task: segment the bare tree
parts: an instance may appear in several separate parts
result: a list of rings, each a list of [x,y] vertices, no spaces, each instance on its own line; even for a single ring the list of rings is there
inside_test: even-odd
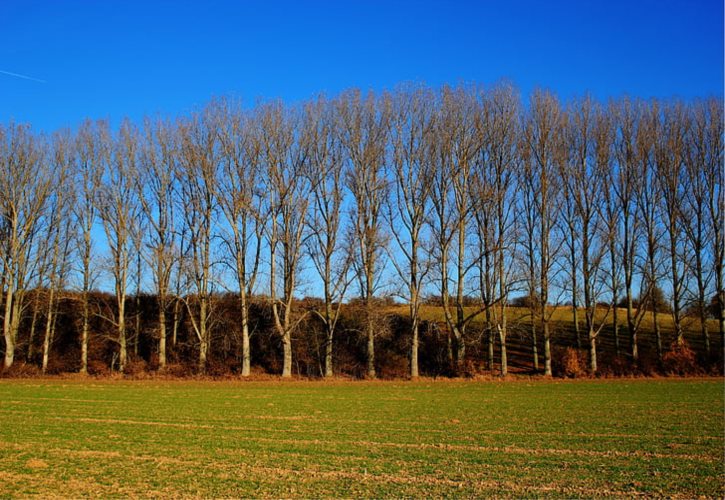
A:
[[[566,145],[563,137],[564,133],[565,116],[556,97],[546,92],[536,91],[532,96],[529,112],[524,125],[524,137],[529,149],[528,153],[530,164],[524,171],[525,188],[531,193],[532,199],[531,209],[536,224],[531,235],[536,241],[531,241],[532,257],[538,261],[534,270],[538,271],[536,291],[536,300],[544,341],[545,375],[551,376],[551,328],[550,323],[552,311],[547,310],[550,293],[550,281],[558,248],[552,241],[555,219],[557,198],[559,189],[555,167],[562,157],[566,158]]]
[[[174,237],[175,226],[174,201],[177,192],[178,164],[178,143],[176,131],[172,123],[160,120],[146,120],[144,126],[137,183],[138,197],[141,203],[142,213],[148,231],[144,232],[148,254],[147,259],[150,265],[158,308],[157,326],[158,358],[159,369],[165,369],[167,358],[167,312],[172,300],[170,296],[170,284],[176,251]]]
[[[655,140],[654,156],[656,175],[660,188],[663,218],[668,238],[669,268],[672,291],[672,313],[677,344],[681,346],[685,339],[682,324],[682,299],[685,282],[685,270],[687,259],[684,246],[685,238],[683,227],[682,199],[690,188],[685,186],[685,147],[687,121],[684,106],[680,103],[673,103],[663,107],[660,117],[661,123]]]
[[[134,250],[132,256],[131,280],[134,288],[133,297],[133,335],[129,337],[129,341],[133,347],[133,354],[137,359],[139,355],[139,346],[143,332],[146,326],[142,324],[142,290],[146,263],[144,247],[144,240],[145,236],[148,232],[146,225],[147,223],[141,209],[136,212],[135,227],[133,235],[133,246]]]
[[[595,144],[604,143],[604,139],[609,142],[609,148],[610,160],[604,169],[599,169],[597,173],[601,176],[602,196],[601,216],[602,220],[602,230],[605,234],[608,263],[607,277],[609,291],[611,295],[612,313],[612,321],[611,325],[615,346],[615,354],[618,358],[621,353],[621,346],[619,322],[619,309],[620,293],[622,286],[622,265],[619,249],[623,237],[621,226],[623,218],[617,193],[617,130],[616,115],[611,105],[605,109],[598,108],[597,118],[595,126]],[[602,141],[597,140],[597,132],[601,128],[603,136]],[[597,126],[600,122],[607,125],[605,128]]]
[[[289,112],[279,103],[263,105],[259,112],[260,137],[263,161],[266,166],[267,189],[270,213],[266,230],[270,252],[270,297],[276,334],[283,346],[283,377],[292,377],[292,334],[305,316],[295,311],[295,296],[303,249],[305,221],[309,202],[309,186],[304,175],[307,161],[307,145],[298,141],[298,116]]]
[[[182,212],[181,220],[177,224],[177,230],[174,235],[177,242],[177,249],[174,253],[174,262],[172,266],[170,284],[171,288],[172,318],[171,345],[174,350],[177,346],[179,330],[185,310],[183,297],[189,292],[188,267],[188,231],[186,227],[185,219]],[[181,210],[175,210],[173,206],[174,213],[179,213]]]
[[[508,374],[507,340],[508,330],[508,297],[515,284],[513,258],[516,252],[516,222],[514,216],[517,192],[516,175],[520,160],[518,148],[519,136],[519,100],[512,86],[504,84],[495,88],[484,97],[482,111],[481,135],[482,141],[480,168],[476,170],[473,183],[473,204],[482,262],[479,266],[480,286],[488,324],[491,329],[489,340],[489,366],[493,368],[493,330],[498,334],[501,355],[500,370],[502,377]]]
[[[574,103],[569,113],[570,122],[569,129],[570,160],[562,172],[562,181],[567,186],[566,193],[572,199],[574,211],[574,225],[577,229],[577,234],[573,235],[579,250],[581,265],[573,269],[573,273],[581,273],[587,336],[590,359],[590,371],[593,375],[597,370],[597,340],[601,331],[606,324],[606,319],[613,305],[610,303],[604,318],[597,318],[597,307],[606,285],[605,274],[605,259],[608,249],[609,234],[604,217],[603,198],[600,193],[605,189],[606,174],[611,168],[613,136],[611,123],[607,115],[588,97],[580,101]]]
[[[103,159],[106,154],[108,128],[106,123],[102,122],[94,123],[86,120],[81,126],[76,136],[75,152],[76,156],[75,183],[78,191],[76,200],[72,207],[73,216],[77,227],[77,251],[80,262],[81,286],[81,362],[80,373],[87,374],[88,358],[88,345],[90,330],[90,319],[91,315],[89,299],[89,294],[93,286],[95,275],[95,270],[92,265],[94,255],[93,250],[93,230],[97,215],[96,193],[99,189],[103,172]]]
[[[61,300],[72,268],[77,280],[82,373],[87,373],[94,315],[107,319],[105,328],[115,344],[113,366],[128,367],[128,348],[139,354],[142,335],[153,335],[161,369],[167,363],[169,345],[189,341],[204,371],[213,341],[221,308],[214,292],[221,287],[235,293],[240,322],[225,339],[223,351],[229,353],[233,336],[243,377],[251,371],[250,337],[256,332],[252,305],[263,275],[268,278],[273,340],[282,350],[282,376],[292,376],[293,344],[302,339],[316,342],[320,374],[332,377],[345,296],[355,283],[361,299],[360,349],[367,348],[366,376],[376,377],[376,349],[389,311],[376,299],[385,289],[406,300],[411,378],[418,377],[422,293],[440,292],[442,318],[433,326],[444,335],[451,370],[464,372],[467,348],[480,342],[493,371],[500,347],[501,375],[507,375],[510,331],[518,331],[509,307],[511,296],[525,287],[529,316],[534,369],[539,370],[539,352],[543,345],[546,375],[551,375],[551,345],[557,326],[573,329],[580,346],[588,345],[591,373],[597,372],[598,353],[612,331],[615,354],[627,352],[636,365],[643,350],[655,344],[660,361],[671,331],[662,316],[671,314],[675,340],[682,345],[696,328],[707,359],[714,353],[712,313],[717,315],[720,344],[725,343],[725,231],[722,224],[723,136],[722,98],[681,103],[620,99],[603,108],[589,97],[569,101],[565,112],[556,96],[536,90],[523,110],[513,87],[503,84],[484,92],[474,86],[436,89],[407,85],[388,95],[350,91],[330,101],[322,97],[291,107],[275,101],[247,111],[232,99],[219,99],[184,120],[146,120],[139,130],[127,119],[116,132],[105,122],[84,122],[75,135],[64,131],[50,138],[16,124],[0,125],[0,304],[7,368],[27,345],[24,358],[47,369],[52,360]],[[314,307],[297,299],[307,265],[324,300]],[[145,325],[140,290],[153,285],[159,313]],[[89,300],[102,268],[113,285],[113,300]],[[107,265],[96,265],[94,239],[101,228],[108,251]],[[561,325],[552,321],[561,297],[571,295],[572,312]],[[314,332],[300,332],[301,325],[314,326]]]
[[[724,274],[725,258],[725,230],[723,226],[723,209],[725,202],[723,195],[723,156],[724,152],[723,143],[723,99],[710,99],[697,105],[695,111],[695,131],[705,130],[698,134],[696,142],[698,150],[696,157],[701,161],[702,174],[705,185],[707,205],[707,214],[711,232],[710,245],[711,249],[709,253],[713,262],[714,271],[718,326],[722,350],[725,345],[725,278]]]
[[[521,228],[518,234],[518,251],[516,255],[526,277],[525,282],[525,299],[526,305],[529,310],[531,345],[534,371],[539,372],[539,350],[536,319],[539,311],[538,283],[539,267],[536,237],[538,228],[537,193],[529,187],[536,184],[535,169],[529,145],[522,136],[518,141],[521,163],[516,171],[516,186],[520,195],[517,201],[519,212],[523,213]]]
[[[57,295],[62,292],[68,270],[69,254],[71,249],[72,221],[70,214],[70,208],[75,201],[72,183],[68,182],[72,174],[73,154],[74,156],[72,138],[68,132],[56,133],[52,142],[52,169],[55,173],[57,183],[49,201],[49,212],[46,224],[46,238],[39,249],[48,256],[48,265],[46,271],[46,279],[48,295],[47,300],[45,332],[43,342],[42,365],[42,373],[46,372],[48,366],[50,349],[55,334]]]
[[[614,260],[620,262],[623,274],[627,324],[632,362],[636,363],[639,359],[638,332],[646,311],[645,307],[634,308],[635,293],[634,288],[637,275],[640,244],[643,236],[643,224],[638,212],[638,193],[642,180],[639,175],[641,162],[648,156],[648,136],[646,119],[643,115],[644,104],[638,101],[633,102],[627,98],[610,105],[610,111],[616,123],[617,131],[615,141],[616,170],[611,172],[613,179],[611,186],[615,197],[614,204],[621,218],[621,242],[616,250],[618,256]]]
[[[359,284],[360,296],[364,305],[367,343],[367,376],[372,379],[376,376],[374,343],[376,324],[373,299],[378,288],[382,268],[381,259],[386,243],[383,225],[383,205],[389,189],[385,171],[387,136],[390,111],[390,105],[388,96],[378,99],[371,93],[363,97],[359,91],[352,91],[340,97],[337,103],[340,137],[346,156],[350,163],[346,183],[352,195],[352,238],[356,245],[353,264]]]
[[[449,350],[450,360],[458,371],[462,370],[465,357],[466,329],[470,322],[481,313],[484,308],[477,308],[473,311],[465,311],[466,281],[475,262],[468,254],[470,236],[468,232],[472,215],[471,193],[474,162],[482,146],[478,136],[480,118],[478,97],[473,89],[461,88],[443,88],[440,114],[436,122],[436,161],[431,194],[433,205],[431,227],[434,244],[434,255],[438,262],[439,283],[445,320],[454,344]],[[456,271],[454,276],[451,272],[451,266]],[[451,295],[450,286],[456,291]]]
[[[709,125],[706,107],[699,103],[688,107],[688,132],[685,152],[686,156],[685,168],[689,186],[682,199],[683,227],[692,258],[691,266],[695,281],[694,303],[699,317],[701,333],[706,356],[709,357],[711,351],[710,340],[707,324],[707,289],[713,273],[706,268],[715,269],[714,262],[710,262],[708,253],[712,227],[708,224],[708,174],[718,174],[708,170],[708,164],[711,160],[708,156]]]
[[[33,251],[36,237],[41,229],[49,200],[52,194],[55,181],[53,169],[46,161],[46,153],[44,141],[32,135],[27,126],[12,124],[0,127],[0,214],[3,236],[0,258],[2,259],[4,293],[5,297],[4,304],[3,331],[5,342],[4,368],[8,368],[13,364],[19,328],[25,306],[26,286],[35,264]]]
[[[307,222],[309,230],[309,236],[306,247],[315,270],[322,280],[324,306],[322,311],[314,311],[323,323],[325,330],[325,360],[324,377],[333,377],[333,341],[336,327],[339,320],[345,294],[350,283],[351,251],[343,240],[342,213],[345,200],[345,172],[342,148],[337,132],[333,104],[322,97],[306,105],[303,126],[305,141],[309,148],[308,156],[309,162],[308,173],[312,194],[310,212]]]
[[[242,376],[249,377],[251,366],[250,335],[250,299],[256,283],[260,264],[263,239],[263,232],[267,209],[263,189],[264,182],[261,159],[261,145],[259,135],[259,128],[253,117],[243,113],[239,105],[226,100],[219,103],[223,116],[223,121],[220,125],[220,139],[222,151],[222,166],[219,172],[219,205],[226,219],[229,234],[223,239],[231,257],[231,267],[236,280],[241,319],[242,349]]]
[[[119,371],[123,372],[128,359],[127,346],[126,305],[128,293],[129,277],[139,207],[135,189],[136,183],[139,138],[137,130],[129,121],[125,121],[121,126],[116,140],[102,148],[106,151],[103,178],[97,196],[98,211],[104,230],[110,253],[110,271],[113,278],[116,303],[115,318],[106,318],[115,326],[116,334],[114,340],[118,345]]]
[[[423,256],[423,232],[430,209],[434,147],[433,137],[435,124],[434,96],[427,88],[401,88],[393,95],[390,134],[392,145],[392,196],[388,197],[387,214],[392,236],[398,251],[391,260],[405,288],[402,295],[408,303],[411,324],[410,369],[410,378],[417,378],[419,374],[418,358],[421,292],[431,264]]]
[[[185,237],[185,246],[180,250],[186,256],[184,272],[192,293],[182,297],[199,348],[198,367],[200,372],[205,372],[211,340],[211,325],[213,318],[213,308],[212,296],[215,284],[214,267],[215,263],[212,244],[215,234],[218,206],[218,172],[221,162],[221,151],[218,132],[220,113],[216,103],[212,102],[199,112],[194,113],[191,117],[178,123],[179,138],[180,198]]]
[[[655,102],[645,110],[640,120],[635,140],[636,144],[635,165],[636,169],[635,196],[638,217],[642,224],[643,236],[644,256],[641,268],[642,280],[640,290],[638,307],[645,310],[650,308],[652,313],[658,358],[662,361],[662,337],[659,319],[659,304],[653,298],[662,274],[662,261],[661,256],[663,231],[660,223],[661,217],[659,200],[660,194],[660,185],[654,163],[654,145],[658,131],[658,107]]]
[[[579,215],[575,198],[573,183],[569,182],[572,174],[569,170],[569,159],[562,156],[562,161],[558,162],[559,174],[562,180],[563,195],[561,209],[560,207],[558,222],[562,227],[563,240],[566,247],[568,264],[566,273],[568,276],[567,283],[571,296],[572,320],[576,341],[577,349],[582,347],[578,310],[580,305],[579,300],[580,287],[581,247],[580,235],[582,231]],[[572,154],[586,157],[587,151],[577,151]],[[585,142],[583,149],[588,148]]]

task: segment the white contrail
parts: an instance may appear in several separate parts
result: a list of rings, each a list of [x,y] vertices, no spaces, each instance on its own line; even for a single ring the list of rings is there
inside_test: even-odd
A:
[[[2,70],[0,70],[0,74],[4,74],[10,76],[33,81],[41,83],[47,83],[45,80],[39,79],[32,77],[24,75],[6,71]]]

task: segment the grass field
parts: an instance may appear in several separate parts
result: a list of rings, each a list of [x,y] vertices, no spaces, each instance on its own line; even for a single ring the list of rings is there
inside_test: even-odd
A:
[[[474,496],[536,496],[585,497],[614,495],[723,496],[723,379],[689,379],[554,381],[524,379],[504,382],[443,381],[399,382],[203,382],[40,380],[0,380],[0,497],[161,496],[245,497]]]

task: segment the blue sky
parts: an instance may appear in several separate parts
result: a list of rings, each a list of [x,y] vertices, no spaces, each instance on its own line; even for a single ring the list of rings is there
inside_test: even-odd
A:
[[[348,87],[383,89],[408,80],[436,85],[469,81],[490,84],[505,77],[517,84],[525,96],[536,86],[548,87],[564,98],[589,91],[597,98],[623,95],[687,98],[723,94],[723,0],[629,0],[428,2],[358,1],[319,2],[173,1],[51,1],[1,0],[0,5],[0,70],[42,79],[44,83],[0,73],[0,121],[30,122],[41,131],[76,125],[84,118],[139,119],[145,114],[180,114],[207,101],[213,95],[232,94],[251,104],[258,98],[281,98],[291,103],[324,92],[332,95]]]

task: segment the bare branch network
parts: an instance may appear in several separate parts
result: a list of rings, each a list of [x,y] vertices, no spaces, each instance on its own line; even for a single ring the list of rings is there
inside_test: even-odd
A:
[[[563,103],[547,91],[535,91],[524,106],[515,87],[504,84],[487,89],[474,86],[432,88],[411,85],[378,94],[350,90],[334,98],[321,97],[293,106],[271,101],[248,108],[229,98],[216,99],[187,117],[124,122],[114,131],[106,121],[86,121],[76,130],[38,136],[26,125],[0,124],[0,278],[5,370],[20,356],[45,372],[62,363],[84,373],[109,367],[123,371],[141,360],[163,370],[168,364],[195,363],[199,371],[222,364],[247,377],[255,364],[268,371],[331,376],[337,371],[370,377],[403,369],[410,376],[465,373],[479,361],[507,375],[510,343],[533,370],[552,375],[552,346],[569,334],[570,344],[588,352],[586,363],[591,374],[599,371],[597,346],[603,342],[629,367],[639,367],[643,352],[653,352],[661,364],[669,349],[687,349],[686,339],[697,344],[702,366],[717,360],[725,340],[723,201],[723,101],[715,98],[683,102],[623,98],[603,104],[587,97]],[[100,283],[110,283],[107,293],[95,291]]]

